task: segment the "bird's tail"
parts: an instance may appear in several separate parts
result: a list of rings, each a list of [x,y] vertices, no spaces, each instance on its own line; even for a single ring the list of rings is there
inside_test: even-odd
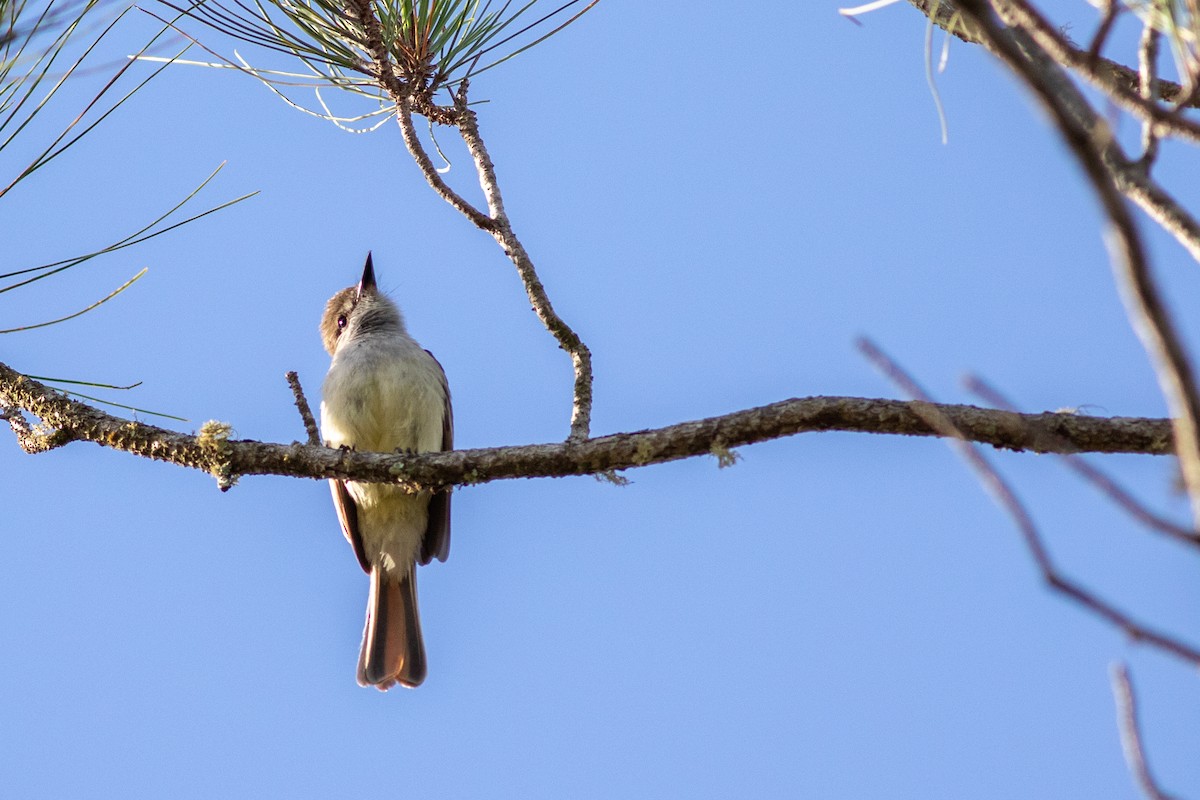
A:
[[[422,683],[426,674],[426,662],[419,621],[416,591],[415,568],[411,568],[401,577],[387,574],[376,564],[371,570],[370,590],[362,648],[358,665],[358,683],[363,686],[374,686],[383,691],[398,683],[408,687],[416,687]]]

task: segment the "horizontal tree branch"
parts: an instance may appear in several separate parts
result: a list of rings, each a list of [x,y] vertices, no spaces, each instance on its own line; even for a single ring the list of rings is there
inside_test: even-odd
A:
[[[62,394],[0,363],[0,414],[12,421],[20,445],[29,452],[38,452],[75,441],[84,441],[211,473],[225,489],[241,475],[276,475],[317,479],[334,478],[396,483],[410,488],[437,488],[505,479],[594,475],[709,454],[725,462],[731,448],[803,433],[834,431],[936,437],[919,402],[845,397],[795,398],[717,416],[658,428],[603,436],[582,442],[522,445],[420,454],[361,453],[298,443],[286,444],[226,439],[229,426],[207,422],[195,436],[113,416]],[[1165,455],[1172,453],[1171,422],[1165,419],[1092,417],[1069,413],[1023,414],[971,406],[937,404],[934,408],[968,440],[1004,449],[1044,453],[1087,452]],[[32,431],[20,411],[39,417],[42,431]]]

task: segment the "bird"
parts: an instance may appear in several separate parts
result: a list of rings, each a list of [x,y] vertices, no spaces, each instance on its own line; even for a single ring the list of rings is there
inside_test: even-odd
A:
[[[408,334],[401,310],[377,286],[372,257],[368,252],[360,283],[337,292],[326,304],[320,326],[321,339],[332,360],[322,386],[321,433],[326,446],[373,452],[423,452],[453,450],[453,417],[449,385],[441,364]],[[409,493],[397,485],[330,479],[334,507],[343,532],[363,570],[370,576],[369,600],[357,673],[358,684],[385,691],[397,684],[412,688],[424,682],[427,668],[417,605],[416,564],[426,565],[435,558],[444,562],[450,553],[450,490]]]

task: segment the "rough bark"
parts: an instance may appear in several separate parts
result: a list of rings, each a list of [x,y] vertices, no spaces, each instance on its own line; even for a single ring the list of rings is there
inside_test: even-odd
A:
[[[225,489],[240,475],[277,475],[318,479],[342,478],[428,488],[481,483],[501,479],[594,475],[708,454],[725,464],[731,448],[802,433],[837,431],[916,436],[937,436],[920,412],[921,402],[845,397],[795,398],[714,417],[657,428],[603,436],[583,441],[462,450],[422,455],[357,453],[296,442],[289,444],[227,439],[228,426],[209,422],[196,434],[186,434],[118,417],[72,399],[0,363],[0,406],[26,452],[39,452],[79,440],[211,473]],[[1172,453],[1171,422],[1165,419],[1092,417],[1069,413],[1022,414],[962,405],[935,406],[966,439],[1004,449],[1042,453],[1135,453],[1161,455]],[[29,425],[22,412],[38,417],[42,425]]]

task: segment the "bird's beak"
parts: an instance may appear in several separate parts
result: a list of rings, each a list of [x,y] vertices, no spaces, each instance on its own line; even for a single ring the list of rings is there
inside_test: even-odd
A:
[[[360,299],[367,291],[373,292],[376,291],[376,281],[371,252],[369,252],[365,263],[363,274],[357,289],[357,295]]]

